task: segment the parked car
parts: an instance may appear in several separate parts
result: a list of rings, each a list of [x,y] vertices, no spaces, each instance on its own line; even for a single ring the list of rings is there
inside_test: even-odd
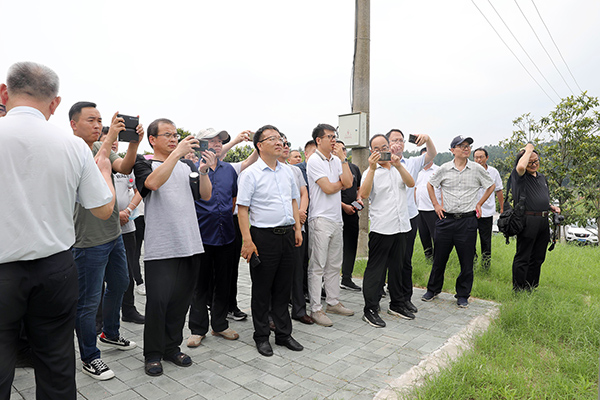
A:
[[[576,225],[570,225],[566,227],[566,240],[570,242],[575,242],[579,244],[585,245],[587,244],[598,245],[598,234],[597,229],[591,226],[583,228]]]

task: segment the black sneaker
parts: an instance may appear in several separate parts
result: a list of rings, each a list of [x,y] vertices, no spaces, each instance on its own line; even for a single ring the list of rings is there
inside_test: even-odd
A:
[[[398,306],[398,307],[390,305],[388,309],[388,314],[400,317],[406,319],[410,320],[415,319],[415,315],[404,307],[402,306]]]
[[[113,378],[115,375],[113,371],[102,361],[99,357],[98,359],[93,360],[89,363],[83,362],[82,372],[87,375],[95,379],[100,380],[107,380]]]
[[[405,308],[409,311],[413,313],[417,313],[418,312],[418,308],[409,300],[407,300],[404,304]]]
[[[430,302],[431,301],[439,295],[431,291],[427,290],[427,292],[422,296],[421,300],[426,302]]]
[[[131,350],[137,346],[135,342],[126,339],[121,337],[114,339],[110,339],[106,337],[103,331],[99,338],[99,339],[104,345],[116,348],[120,350]]]
[[[458,307],[463,308],[468,308],[469,302],[468,304],[468,299],[465,297],[458,297],[457,302]]]
[[[354,291],[361,291],[361,287],[355,284],[353,281],[349,280],[350,281],[342,281],[340,285],[341,290],[342,289]]]
[[[231,311],[228,312],[227,317],[227,318],[232,319],[236,321],[241,321],[246,319],[248,315],[240,310],[238,309]]]
[[[370,325],[377,328],[382,328],[386,326],[386,324],[381,318],[377,312],[369,309],[364,314],[362,319]]]

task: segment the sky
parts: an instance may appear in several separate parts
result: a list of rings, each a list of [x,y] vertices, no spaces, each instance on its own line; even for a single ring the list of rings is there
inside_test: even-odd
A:
[[[139,116],[145,127],[156,118],[170,118],[181,128],[195,133],[208,126],[234,135],[246,129],[254,131],[268,123],[276,126],[287,135],[294,149],[305,144],[318,122],[338,126],[338,115],[350,113],[355,14],[354,0],[254,1],[152,1],[39,1],[0,0],[0,81],[4,82],[10,65],[18,61],[35,61],[51,67],[60,76],[62,102],[50,122],[70,131],[67,114],[71,105],[80,100],[96,102],[106,124],[115,112]],[[371,7],[370,134],[384,133],[395,127],[406,133],[426,133],[432,137],[439,151],[446,151],[452,138],[458,135],[473,137],[475,146],[491,145],[511,136],[514,118],[529,112],[537,119],[548,114],[563,97],[581,93],[561,59],[530,0],[503,1],[461,0],[372,0]],[[600,96],[599,2],[594,0],[538,0],[535,4],[579,86],[591,96]],[[477,7],[484,13],[548,95],[531,78],[494,32]],[[516,5],[520,6],[571,88],[564,83]],[[495,8],[549,82],[545,81],[494,12]],[[139,151],[151,149],[145,139]],[[407,144],[406,151],[417,149]]]

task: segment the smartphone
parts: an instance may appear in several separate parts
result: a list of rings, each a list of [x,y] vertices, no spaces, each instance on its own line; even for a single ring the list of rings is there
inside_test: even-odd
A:
[[[254,252],[251,256],[250,260],[250,264],[249,262],[251,268],[256,268],[261,262],[257,254],[255,253]]]
[[[411,143],[416,144],[417,138],[417,136],[412,134],[409,134],[409,138],[408,139],[409,143]]]
[[[357,201],[352,202],[351,204],[357,211],[361,211],[363,208],[363,206]]]
[[[139,124],[139,118],[132,116],[120,114],[116,116],[124,119],[125,129],[118,134],[118,141],[125,142],[139,142],[139,136],[136,131],[136,128]]]
[[[249,137],[249,141],[253,141],[254,139],[255,132],[250,132]]]
[[[379,161],[391,161],[391,153],[389,152],[381,152]]]

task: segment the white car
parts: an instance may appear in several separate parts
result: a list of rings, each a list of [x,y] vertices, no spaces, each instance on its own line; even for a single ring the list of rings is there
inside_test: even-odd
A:
[[[583,228],[575,225],[570,225],[566,227],[566,240],[572,242],[576,242],[580,244],[589,244],[598,245],[598,238],[597,229],[590,227]]]

